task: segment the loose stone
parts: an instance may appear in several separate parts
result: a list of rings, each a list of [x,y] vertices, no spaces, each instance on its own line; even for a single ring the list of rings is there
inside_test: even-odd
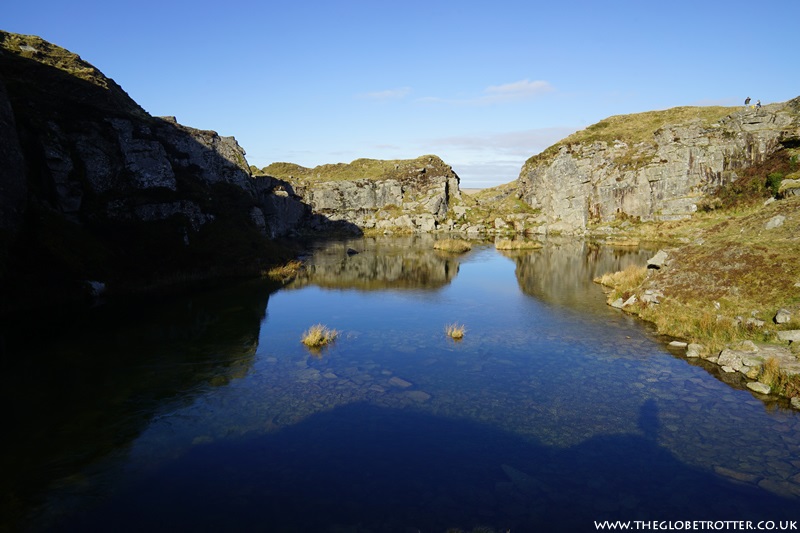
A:
[[[773,319],[776,324],[780,324],[787,323],[791,321],[791,315],[789,311],[785,309],[779,309]]]
[[[779,339],[784,341],[795,342],[800,341],[800,330],[787,330],[783,331],[779,331],[777,334]]]
[[[693,343],[688,345],[686,356],[689,358],[699,358],[703,350],[703,345]]]
[[[748,390],[749,389],[760,394],[769,394],[771,390],[769,386],[759,382],[751,382],[747,383]]]

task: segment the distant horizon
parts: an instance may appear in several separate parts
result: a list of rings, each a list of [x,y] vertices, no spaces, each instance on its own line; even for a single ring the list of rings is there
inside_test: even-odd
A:
[[[668,7],[628,0],[609,5],[580,0],[564,6],[505,0],[486,5],[410,0],[401,6],[362,1],[271,3],[244,2],[234,5],[199,5],[182,0],[105,3],[83,0],[66,4],[53,0],[10,3],[0,8],[4,31],[38,36],[79,55],[114,80],[152,116],[175,116],[182,124],[234,136],[247,153],[248,163],[260,168],[281,160],[309,167],[358,159],[411,159],[427,153],[436,154],[453,167],[465,187],[488,187],[515,181],[525,161],[570,134],[610,116],[692,105],[742,105],[746,97],[766,103],[786,101],[797,96],[800,72],[787,66],[787,54],[776,53],[775,41],[747,31],[755,20],[751,3],[737,0],[723,4],[675,0]],[[800,19],[800,2],[777,0],[759,11],[786,20]]]

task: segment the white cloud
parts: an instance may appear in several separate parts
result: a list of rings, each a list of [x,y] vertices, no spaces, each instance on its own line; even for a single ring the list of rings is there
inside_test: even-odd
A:
[[[484,89],[482,94],[471,98],[463,98],[461,99],[430,96],[417,99],[418,102],[444,103],[468,105],[481,105],[526,100],[531,99],[545,93],[555,91],[554,87],[547,81],[539,80],[531,81],[527,79],[500,85],[493,85]]]
[[[532,81],[526,80],[519,81],[502,85],[492,86],[485,89],[482,99],[486,101],[500,101],[519,100],[531,98],[547,92],[555,90],[550,83],[540,80]]]
[[[394,100],[402,99],[412,92],[410,87],[401,87],[399,88],[389,89],[381,91],[363,93],[356,96],[360,99],[379,101]]]

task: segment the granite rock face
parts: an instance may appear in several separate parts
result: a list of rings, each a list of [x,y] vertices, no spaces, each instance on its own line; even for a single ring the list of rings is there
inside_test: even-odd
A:
[[[711,121],[691,118],[672,124],[666,122],[652,127],[643,140],[629,141],[622,132],[616,140],[595,140],[579,132],[550,148],[546,156],[534,156],[523,167],[518,180],[518,196],[531,206],[541,210],[549,230],[581,235],[591,222],[607,222],[619,217],[636,217],[645,220],[666,220],[684,218],[694,211],[699,200],[720,186],[737,179],[737,171],[763,161],[772,153],[784,146],[795,146],[800,140],[800,97],[785,103],[768,105],[761,108],[729,109],[729,113]],[[648,120],[658,124],[658,112],[611,118],[631,122]],[[600,132],[611,123],[610,119],[591,127]],[[664,121],[670,121],[670,114],[663,113]]]
[[[305,210],[296,197],[279,197],[280,182],[253,179],[243,151],[234,138],[181,125],[172,117],[151,117],[114,82],[73,53],[36,37],[0,32],[0,163],[3,172],[0,189],[0,260],[0,280],[15,285],[20,274],[40,280],[58,280],[58,285],[86,285],[80,280],[127,281],[134,278],[169,277],[181,272],[200,277],[212,272],[258,270],[270,238],[287,233],[298,218],[282,218]]]
[[[453,202],[461,200],[458,175],[437,156],[427,155],[413,160],[384,161],[372,160],[356,160],[349,164],[325,165],[311,169],[293,166],[288,170],[277,165],[264,168],[265,173],[277,176],[293,184],[296,193],[310,208],[317,221],[317,230],[331,223],[361,229],[374,229],[387,231],[426,232],[449,227],[450,212]]]

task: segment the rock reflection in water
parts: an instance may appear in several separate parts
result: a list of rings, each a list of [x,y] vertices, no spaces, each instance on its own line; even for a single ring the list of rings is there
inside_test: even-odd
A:
[[[519,284],[523,292],[549,303],[577,309],[585,309],[587,305],[606,305],[600,297],[587,300],[587,294],[602,295],[601,291],[592,291],[588,289],[593,279],[606,273],[619,271],[632,264],[645,265],[647,258],[652,255],[652,251],[596,245],[587,241],[572,239],[549,239],[546,246],[539,250],[514,252],[502,252],[504,256],[511,258],[517,265],[516,273]]]
[[[435,238],[430,235],[416,235],[404,237],[356,239],[326,243],[317,248],[309,259],[305,270],[289,288],[298,288],[311,284],[326,288],[350,288],[362,290],[407,289],[423,290],[440,288],[451,282],[458,272],[459,262],[457,258],[433,249]]]

